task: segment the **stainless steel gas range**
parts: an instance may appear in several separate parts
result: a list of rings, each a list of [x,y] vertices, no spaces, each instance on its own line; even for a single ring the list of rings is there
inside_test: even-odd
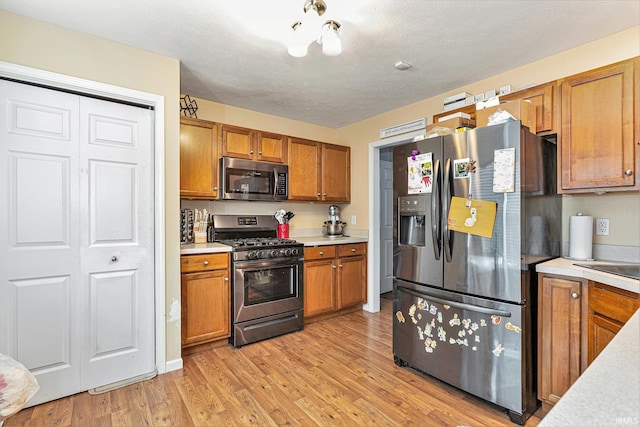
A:
[[[232,246],[232,329],[230,343],[236,347],[295,331],[302,330],[304,325],[303,270],[303,245],[292,240],[277,238],[277,222],[273,216],[263,215],[213,215],[214,241]]]

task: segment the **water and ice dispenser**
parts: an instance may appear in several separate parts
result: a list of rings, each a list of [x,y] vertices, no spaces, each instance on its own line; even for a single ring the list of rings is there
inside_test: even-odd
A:
[[[398,198],[398,240],[400,245],[419,246],[425,246],[426,227],[427,199],[426,195],[412,195],[408,196],[402,196]]]

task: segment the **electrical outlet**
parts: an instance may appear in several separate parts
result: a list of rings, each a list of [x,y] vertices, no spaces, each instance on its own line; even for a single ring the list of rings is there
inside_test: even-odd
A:
[[[596,218],[596,230],[595,235],[605,236],[609,235],[609,219],[606,219]]]
[[[356,225],[356,217],[357,216],[353,215],[351,217],[351,225]]]

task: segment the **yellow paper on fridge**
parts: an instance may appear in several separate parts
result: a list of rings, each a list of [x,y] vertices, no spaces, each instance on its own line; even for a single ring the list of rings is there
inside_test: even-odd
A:
[[[497,207],[497,203],[488,201],[470,199],[470,206],[467,205],[468,200],[460,197],[452,197],[448,218],[448,228],[453,231],[471,234],[489,238],[492,237],[495,222]]]

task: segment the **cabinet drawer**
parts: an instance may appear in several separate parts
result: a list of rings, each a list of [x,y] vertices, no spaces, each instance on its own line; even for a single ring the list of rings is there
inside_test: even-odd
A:
[[[347,244],[338,246],[338,253],[340,257],[344,257],[358,255],[362,255],[366,254],[366,243],[358,243],[356,244]]]
[[[594,286],[590,286],[588,299],[589,303],[589,311],[597,313],[619,322],[624,323],[633,315],[640,305],[640,299],[638,294],[615,288],[599,283],[592,282]]]
[[[310,260],[324,259],[328,259],[335,258],[336,250],[335,246],[329,245],[330,246],[308,247],[304,247],[304,257],[305,261]]]
[[[186,273],[198,271],[207,271],[224,269],[228,269],[229,259],[227,253],[217,253],[215,254],[189,255],[181,255],[181,272]]]

